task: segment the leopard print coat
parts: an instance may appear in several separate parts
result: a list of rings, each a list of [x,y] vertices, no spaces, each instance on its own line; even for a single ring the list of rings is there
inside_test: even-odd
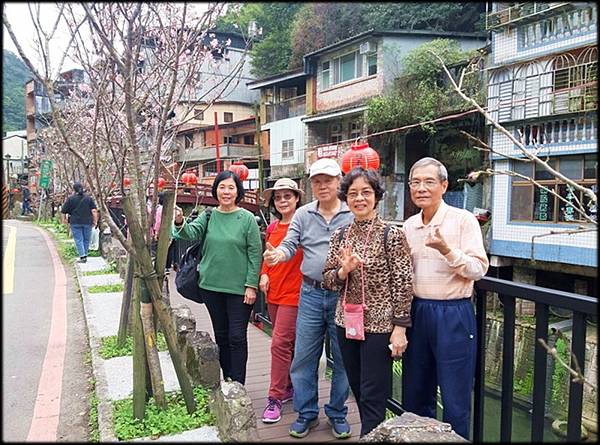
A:
[[[365,260],[364,267],[365,302],[366,306],[364,318],[365,333],[390,333],[395,325],[411,327],[410,311],[413,294],[413,276],[410,250],[403,231],[397,225],[389,228],[386,253],[384,243],[385,222],[377,215],[374,220],[355,221],[349,226],[339,228],[331,235],[329,251],[323,273],[324,285],[327,289],[340,292],[336,309],[335,324],[344,328],[342,301],[346,282],[339,279],[337,272],[341,265],[338,257],[341,247],[348,244],[352,246],[352,251]],[[346,302],[352,304],[360,304],[362,297],[361,272],[359,268],[349,274]],[[371,223],[374,223],[369,239],[366,239]]]

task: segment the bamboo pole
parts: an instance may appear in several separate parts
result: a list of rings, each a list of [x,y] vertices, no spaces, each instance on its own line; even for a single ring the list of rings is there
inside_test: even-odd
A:
[[[140,304],[141,282],[141,278],[134,278],[132,297],[133,309],[133,401],[133,408],[134,418],[142,420],[145,415],[145,408],[147,396],[146,384],[147,380],[146,358],[144,342],[144,336],[140,314]]]
[[[129,324],[129,318],[131,302],[134,270],[134,261],[132,257],[128,256],[125,281],[125,287],[123,295],[117,339],[117,343],[118,347],[123,347],[126,341]]]
[[[123,209],[126,215],[128,221],[136,258],[140,267],[142,276],[150,293],[151,300],[158,317],[160,323],[163,328],[170,354],[186,404],[187,410],[190,414],[195,411],[196,407],[191,380],[185,368],[185,362],[177,346],[176,328],[173,321],[168,307],[162,299],[162,292],[160,284],[156,278],[156,274],[152,264],[152,260],[144,241],[143,231],[136,216],[130,196],[126,196],[122,201]]]

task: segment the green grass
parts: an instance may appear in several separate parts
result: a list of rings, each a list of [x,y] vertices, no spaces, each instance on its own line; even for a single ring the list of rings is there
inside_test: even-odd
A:
[[[85,276],[93,276],[97,275],[114,274],[119,272],[116,269],[116,265],[112,265],[101,270],[91,271],[87,271],[83,272],[84,277]]]
[[[100,442],[100,437],[98,419],[98,400],[95,389],[95,379],[91,378],[90,382],[92,386],[91,392],[90,405],[90,412],[88,424],[90,433],[89,438],[90,442]]]
[[[133,337],[131,336],[126,337],[126,341],[124,347],[118,347],[117,342],[117,335],[105,337],[101,337],[101,345],[99,349],[99,355],[104,359],[109,359],[122,356],[131,356],[133,353]],[[164,335],[162,332],[157,332],[157,346],[159,351],[165,351],[168,349]]]
[[[118,292],[122,292],[124,289],[124,284],[122,283],[114,283],[116,284],[96,285],[88,287],[88,292],[91,293],[103,293]]]
[[[133,398],[113,402],[114,409],[113,414],[115,434],[118,440],[129,440],[142,437],[158,438],[159,436],[173,434],[201,427],[214,425],[216,420],[208,405],[209,391],[200,386],[196,386],[194,392],[197,408],[193,414],[188,414],[182,394],[178,392],[167,393],[167,400],[168,406],[166,410],[162,411],[155,405],[154,398],[150,398],[146,405],[145,416],[143,420],[135,419],[133,415]]]

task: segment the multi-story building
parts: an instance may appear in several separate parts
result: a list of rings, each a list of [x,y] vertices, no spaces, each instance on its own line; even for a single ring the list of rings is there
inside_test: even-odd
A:
[[[26,137],[30,162],[29,166],[34,173],[29,178],[29,184],[32,191],[36,190],[38,177],[37,170],[40,160],[45,156],[45,149],[44,145],[40,143],[38,131],[52,124],[50,100],[46,88],[37,79],[32,79],[25,83]],[[54,100],[60,106],[71,90],[81,84],[89,82],[89,78],[83,70],[79,69],[71,69],[60,74],[59,78],[54,84]]]
[[[268,161],[268,149],[263,156],[259,154],[260,147],[254,137],[256,131],[254,119],[259,96],[258,92],[249,90],[246,83],[254,79],[250,74],[251,58],[248,54],[249,44],[239,34],[223,32],[216,32],[207,34],[207,38],[216,38],[220,44],[211,52],[216,64],[208,60],[199,68],[201,83],[193,97],[187,97],[179,103],[175,112],[178,121],[182,123],[177,132],[173,161],[184,162],[187,167],[199,166],[199,175],[211,176],[215,174],[217,148],[214,128],[219,127],[220,156],[228,165],[230,161],[241,160],[249,167],[252,186],[258,187],[259,163],[263,157]],[[222,44],[229,41],[228,45]]]
[[[267,185],[271,185],[277,178],[288,177],[301,182],[305,175],[305,126],[302,120],[306,114],[306,83],[307,75],[302,68],[247,83],[250,90],[260,90],[261,95],[259,111],[259,117],[261,125],[261,136],[260,143],[264,152],[269,153],[270,167],[270,175],[266,179]]]
[[[271,181],[284,176],[299,180],[309,200],[311,196],[310,187],[304,181],[306,172],[314,160],[323,157],[338,158],[350,147],[351,143],[367,135],[368,131],[364,118],[368,101],[391,90],[402,71],[402,59],[409,52],[424,43],[440,38],[455,39],[463,50],[478,49],[486,45],[486,36],[481,33],[471,33],[415,30],[409,31],[378,31],[370,30],[305,55],[303,69],[291,71],[250,82],[248,88],[261,90],[260,113],[262,135],[260,143],[268,143],[270,149]],[[397,198],[378,206],[385,218],[404,220],[404,191],[405,173],[416,159],[426,155],[416,147],[414,151],[403,142],[392,153],[393,165],[387,186],[392,191],[389,195]]]
[[[494,3],[487,17],[487,28],[492,31],[492,42],[487,104],[492,116],[530,150],[548,162],[550,166],[578,184],[597,192],[597,60],[598,56],[597,9],[595,3],[528,2],[524,3]],[[495,171],[511,171],[535,180],[542,188],[521,177],[494,175],[492,187],[491,265],[499,268],[506,277],[519,281],[582,294],[597,295],[597,225],[585,222],[574,210],[574,206],[560,200],[547,190],[554,191],[571,203],[582,202],[589,216],[596,219],[596,204],[579,191],[574,191],[542,167],[524,161],[525,157],[510,139],[490,125],[488,139],[494,152],[491,159]]]

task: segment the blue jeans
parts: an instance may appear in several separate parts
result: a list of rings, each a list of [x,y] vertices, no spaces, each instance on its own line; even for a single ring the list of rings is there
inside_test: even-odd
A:
[[[329,403],[325,404],[324,409],[326,416],[332,419],[346,417],[348,408],[345,404],[349,394],[349,385],[342,359],[337,337],[336,327],[334,321],[338,293],[322,289],[318,289],[303,283],[301,289],[296,328],[295,350],[290,372],[294,393],[293,405],[296,412],[301,416],[307,419],[317,418],[319,413],[318,398],[318,367],[324,344],[325,333],[328,332],[331,339],[330,345],[333,357],[333,372]]]
[[[22,204],[22,211],[21,216],[25,215],[29,213],[33,213],[32,209],[31,209],[29,200],[24,200]]]
[[[89,247],[92,228],[92,225],[78,224],[71,224],[71,229],[73,237],[79,256],[82,257],[88,256],[87,255]]]

